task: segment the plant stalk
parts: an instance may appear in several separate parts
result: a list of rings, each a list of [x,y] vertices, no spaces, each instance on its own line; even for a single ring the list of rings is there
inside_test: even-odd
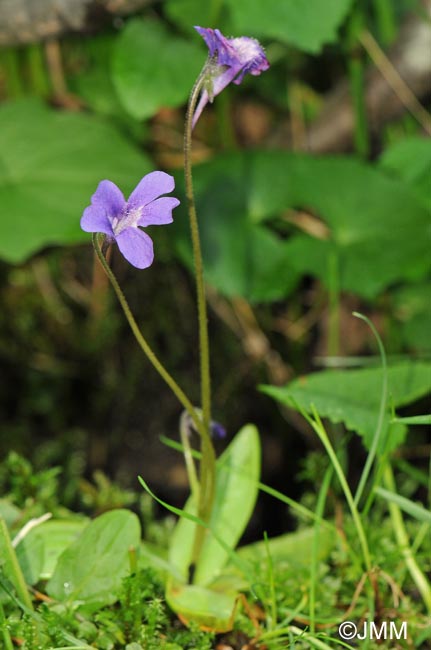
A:
[[[417,563],[410,544],[409,539],[404,523],[400,508],[396,503],[389,501],[388,506],[392,523],[399,548],[412,579],[421,595],[424,603],[429,614],[431,615],[431,585],[426,576],[422,571]],[[392,492],[397,492],[394,478],[391,466],[387,463],[384,470],[384,484],[386,488]]]
[[[365,68],[363,59],[359,44],[359,36],[361,32],[364,20],[361,10],[357,8],[352,13],[347,29],[348,71],[352,101],[355,117],[355,129],[354,136],[356,151],[361,157],[366,158],[369,153],[369,137],[366,104],[365,99]]]
[[[207,65],[205,65],[195,83],[191,92],[186,115],[184,145],[184,162],[185,184],[195,269],[199,333],[200,365],[202,418],[203,425],[200,429],[202,458],[200,468],[200,492],[198,508],[198,517],[206,523],[210,520],[215,491],[215,479],[216,473],[215,454],[210,435],[211,409],[211,396],[209,344],[203,261],[193,187],[191,154],[192,146],[192,118],[201,92],[205,83],[207,72]],[[194,543],[192,564],[196,564],[199,558],[206,532],[203,527],[197,526]]]
[[[196,428],[200,433],[203,428],[202,422],[189,399],[160,361],[144,337],[138,326],[125,297],[114,274],[108,264],[103,254],[100,244],[99,235],[95,232],[92,238],[95,251],[98,258],[115,292],[131,329],[138,343],[150,362],[159,374],[164,380],[191,417]]]

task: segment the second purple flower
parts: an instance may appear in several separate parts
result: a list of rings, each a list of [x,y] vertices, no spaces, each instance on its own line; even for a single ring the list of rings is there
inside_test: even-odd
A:
[[[208,75],[206,85],[203,90],[193,116],[192,126],[194,127],[206,104],[213,101],[214,97],[218,94],[230,83],[240,84],[245,74],[259,75],[270,67],[262,47],[256,39],[248,37],[226,38],[218,29],[204,28],[197,26],[195,28],[205,41],[209,49],[210,60],[207,64]]]

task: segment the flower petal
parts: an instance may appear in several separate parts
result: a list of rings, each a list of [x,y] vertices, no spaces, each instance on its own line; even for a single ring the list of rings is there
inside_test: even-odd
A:
[[[173,219],[172,214],[172,210],[179,205],[180,201],[173,197],[161,197],[152,202],[144,207],[142,215],[138,221],[139,226],[162,225],[172,223]]]
[[[200,96],[200,98],[197,106],[194,112],[192,120],[192,130],[195,126],[195,125],[203,111],[206,105],[209,101],[209,96],[207,91],[203,90]]]
[[[104,233],[113,237],[113,231],[111,223],[104,207],[100,205],[91,205],[85,209],[80,222],[81,229],[86,232],[95,232]]]
[[[233,82],[235,78],[241,71],[241,66],[242,65],[238,64],[225,69],[222,68],[222,72],[213,79],[213,96],[218,95],[232,80]]]
[[[159,171],[155,171],[144,176],[130,196],[128,200],[128,205],[136,207],[146,205],[153,201],[161,195],[172,192],[175,186],[174,178],[170,175],[164,172]]]
[[[154,258],[153,243],[150,237],[138,228],[131,227],[124,230],[116,236],[117,243],[121,252],[128,262],[140,270],[148,267],[152,264]]]
[[[195,30],[201,35],[208,47],[210,57],[213,57],[217,55],[217,62],[221,65],[233,65],[237,59],[235,50],[230,43],[230,39],[226,38],[218,29],[204,28],[195,25]]]
[[[114,217],[121,213],[125,205],[125,199],[123,194],[119,188],[112,182],[108,180],[102,180],[99,184],[95,192],[92,197],[91,201],[93,205],[103,206],[109,216]]]
[[[91,205],[85,209],[80,223],[82,229],[86,232],[100,232],[113,236],[112,221],[120,215],[125,205],[125,199],[120,189],[112,182],[108,180],[102,180],[99,184],[91,199]]]

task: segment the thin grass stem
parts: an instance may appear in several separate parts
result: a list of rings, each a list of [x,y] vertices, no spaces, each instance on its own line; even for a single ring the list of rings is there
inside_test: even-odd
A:
[[[12,583],[17,593],[18,597],[29,610],[33,612],[33,606],[31,598],[13,546],[9,534],[4,518],[0,517],[0,550],[2,551],[1,555],[4,565],[4,570],[6,575]]]
[[[312,411],[313,417],[311,417],[302,409],[300,409],[317,434],[327,452],[343,491],[353,519],[362,551],[364,565],[368,573],[371,571],[371,558],[366,537],[359,513],[355,503],[350,489],[343,471],[321,420],[314,406],[312,404]]]
[[[381,439],[384,423],[388,397],[388,384],[387,361],[384,347],[378,332],[373,323],[367,317],[362,314],[354,311],[352,315],[365,321],[370,328],[376,339],[379,349],[383,373],[382,384],[382,388],[379,411],[376,429],[363,471],[362,472],[354,500],[355,506],[359,504],[375,458],[378,452],[379,444]]]
[[[312,549],[312,554],[310,568],[309,612],[310,628],[311,633],[315,633],[315,617],[316,593],[318,558],[318,550],[320,526],[318,519],[322,520],[327,496],[333,473],[333,468],[331,465],[327,470],[324,476],[322,484],[319,492],[316,509],[316,517],[318,517],[314,524],[314,535]]]
[[[409,538],[404,523],[401,511],[398,505],[392,501],[388,501],[388,506],[391,519],[398,545],[412,579],[421,595],[428,612],[431,616],[431,584],[418,565],[410,544]],[[396,492],[396,484],[390,464],[386,462],[384,473],[384,483],[386,488],[392,492]]]

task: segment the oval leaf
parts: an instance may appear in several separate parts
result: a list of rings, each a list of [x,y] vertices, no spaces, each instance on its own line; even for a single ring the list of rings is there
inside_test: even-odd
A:
[[[234,550],[253,512],[258,492],[258,485],[260,470],[260,444],[257,429],[252,425],[246,425],[238,433],[217,462],[217,476],[215,500],[210,525],[215,534],[229,547]],[[228,553],[208,531],[201,553],[201,557],[195,572],[195,585],[208,586],[218,575],[228,559]],[[195,528],[195,523],[185,519],[180,519],[174,531],[170,549],[169,560],[171,564],[178,568],[185,582],[191,559]],[[190,499],[185,506],[186,511],[195,513],[194,505]]]
[[[100,516],[89,525],[75,542],[70,545],[62,554],[59,559],[53,575],[47,585],[47,594],[60,601],[77,602],[93,608],[97,608],[115,602],[122,579],[130,571],[128,552],[131,547],[137,548],[140,543],[140,524],[136,515],[126,510],[114,510]]]

